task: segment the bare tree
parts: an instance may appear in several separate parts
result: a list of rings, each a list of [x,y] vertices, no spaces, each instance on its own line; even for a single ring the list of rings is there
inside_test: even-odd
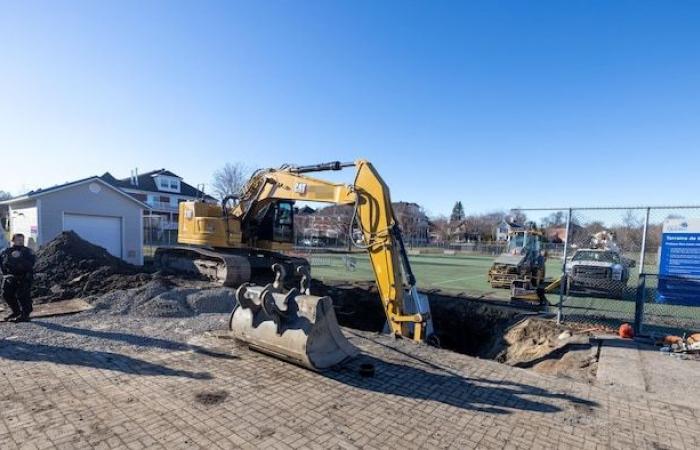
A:
[[[0,206],[0,238],[2,237],[3,233],[9,231],[9,225],[8,208],[5,204],[5,206]],[[13,195],[6,191],[0,190],[0,201],[11,199]]]
[[[542,228],[556,228],[565,227],[567,218],[564,211],[557,211],[552,213],[548,216],[542,220]]]
[[[625,251],[637,251],[641,248],[641,244],[643,232],[643,219],[632,210],[627,210],[622,217],[622,226],[614,227],[612,230],[621,249]]]
[[[593,235],[599,232],[606,231],[607,231],[607,229],[604,224],[603,222],[598,220],[599,221],[593,221],[585,225],[585,227],[584,227],[589,234]]]
[[[419,205],[415,203],[403,202],[397,202],[392,204],[400,227],[407,242],[410,245],[418,244],[427,242],[429,238],[429,220],[423,208]]]
[[[510,222],[522,225],[526,223],[527,221],[527,216],[522,210],[515,208],[517,209],[511,209],[509,213]]]
[[[430,233],[437,242],[448,242],[451,237],[451,230],[449,219],[443,215],[431,219],[430,224]]]
[[[229,195],[237,195],[243,187],[250,176],[251,170],[246,166],[238,161],[234,163],[227,163],[220,169],[215,172],[213,176],[212,188],[214,195],[221,199]]]

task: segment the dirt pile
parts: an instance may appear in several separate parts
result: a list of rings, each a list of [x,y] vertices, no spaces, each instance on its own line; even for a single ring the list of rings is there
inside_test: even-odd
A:
[[[143,285],[151,280],[152,275],[111,255],[103,248],[86,241],[72,231],[62,233],[38,251],[32,293],[35,302],[40,303],[104,293],[116,289],[122,289]]]
[[[488,351],[488,357],[509,365],[524,368],[530,368],[538,372],[578,379],[591,380],[595,377],[597,366],[597,356],[590,342],[590,332],[578,332],[562,325],[557,325],[554,321],[537,318],[529,318],[517,322],[508,328],[501,338],[496,340],[493,347]]]

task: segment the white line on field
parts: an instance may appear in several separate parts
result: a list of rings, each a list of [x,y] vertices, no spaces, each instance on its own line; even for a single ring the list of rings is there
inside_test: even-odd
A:
[[[471,276],[463,277],[455,279],[442,281],[435,283],[431,283],[434,285],[438,285],[450,283],[458,281],[462,281],[464,280],[478,278],[485,277],[485,275],[473,275]]]

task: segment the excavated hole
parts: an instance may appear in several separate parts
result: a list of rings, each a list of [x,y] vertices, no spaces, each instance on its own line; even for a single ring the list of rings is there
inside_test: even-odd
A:
[[[585,326],[576,329],[556,324],[552,321],[539,317],[532,311],[505,305],[499,305],[467,298],[431,293],[429,298],[434,325],[442,348],[471,356],[495,360],[502,363],[550,374],[589,381],[594,377],[597,366],[596,349],[591,347],[590,338],[591,332],[584,330]],[[385,316],[375,287],[371,284],[344,284],[328,285],[316,281],[312,289],[316,295],[329,295],[333,300],[337,317],[341,326],[368,331],[382,332],[385,322]]]
[[[492,306],[483,302],[469,301],[463,298],[434,294],[429,295],[434,325],[439,338],[441,347],[464,354],[486,358],[495,357],[491,353],[507,327],[517,318],[522,316],[523,311],[507,307]],[[313,288],[315,295],[329,295],[333,300],[338,320],[341,326],[368,331],[381,332],[385,323],[385,316],[375,287],[356,284],[331,286],[319,283]]]

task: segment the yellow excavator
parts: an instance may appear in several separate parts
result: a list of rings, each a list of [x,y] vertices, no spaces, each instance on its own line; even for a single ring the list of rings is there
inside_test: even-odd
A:
[[[319,202],[353,206],[353,244],[367,250],[387,320],[388,331],[394,335],[420,341],[435,340],[427,297],[418,293],[415,279],[407,256],[399,226],[391,204],[389,189],[370,162],[361,160],[352,163],[333,162],[307,166],[283,166],[277,169],[266,169],[255,172],[238,195],[224,198],[220,205],[197,201],[180,203],[178,241],[181,246],[156,249],[155,259],[158,267],[199,273],[227,286],[239,286],[236,292],[237,305],[231,316],[230,327],[232,335],[252,348],[315,370],[321,370],[337,365],[358,352],[341,334],[330,298],[310,295],[310,266],[305,259],[288,256],[281,252],[292,250],[294,236],[293,201]],[[348,167],[355,167],[356,172],[353,184],[334,183],[311,177],[308,173],[341,170]],[[251,283],[260,272],[274,273],[274,282],[259,286]],[[300,287],[285,291],[284,284],[294,277],[299,278]]]

